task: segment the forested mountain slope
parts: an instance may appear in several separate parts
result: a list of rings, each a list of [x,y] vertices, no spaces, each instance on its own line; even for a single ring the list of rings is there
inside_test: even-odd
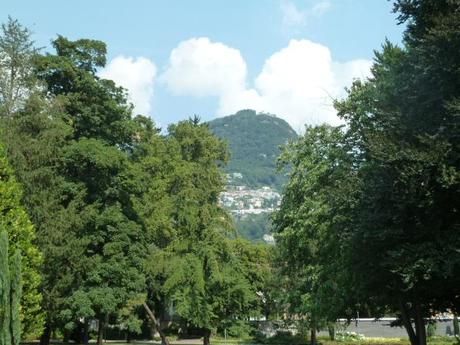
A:
[[[276,173],[276,160],[280,153],[279,147],[288,141],[296,138],[297,134],[290,126],[287,122],[273,115],[258,113],[252,110],[241,110],[235,114],[213,120],[209,124],[212,131],[219,137],[228,140],[231,155],[231,159],[225,170],[233,177],[233,173],[241,173],[243,177],[239,180],[232,179],[234,185],[245,185],[252,188],[267,186],[280,190],[284,177]]]

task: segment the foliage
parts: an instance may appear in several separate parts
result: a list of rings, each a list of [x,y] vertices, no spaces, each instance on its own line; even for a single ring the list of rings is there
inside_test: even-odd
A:
[[[95,74],[97,67],[104,66],[106,49],[102,42],[89,40],[70,41],[60,35],[53,43],[57,54],[36,57],[37,76],[46,83],[48,90],[60,103],[73,128],[60,154],[57,173],[65,179],[65,185],[72,191],[65,203],[74,202],[78,205],[79,224],[73,229],[78,251],[82,253],[71,274],[72,283],[65,295],[65,308],[60,307],[60,315],[67,320],[67,327],[72,327],[76,319],[83,317],[104,320],[107,315],[116,316],[123,306],[143,291],[144,279],[141,270],[141,261],[145,254],[145,243],[142,239],[142,226],[136,221],[137,217],[130,204],[129,196],[134,187],[129,183],[129,147],[132,143],[137,125],[130,117],[131,106],[126,103],[125,92],[111,81],[99,79]]]
[[[254,243],[263,242],[263,236],[269,232],[270,226],[270,215],[266,213],[260,214],[250,214],[243,218],[235,220],[235,225],[238,235]]]
[[[175,312],[192,325],[205,329],[205,341],[209,338],[210,332],[219,328],[230,328],[248,313],[255,294],[244,275],[244,267],[232,249],[231,241],[228,237],[230,221],[227,214],[218,205],[218,197],[223,187],[224,180],[219,167],[227,158],[226,144],[212,135],[207,126],[195,118],[169,127],[168,134],[163,140],[153,137],[159,145],[151,152],[154,156],[146,155],[140,162],[141,169],[150,172],[148,191],[138,206],[151,232],[153,243],[148,268],[150,275],[151,289],[157,290],[153,300],[166,306],[168,299],[173,303]],[[155,156],[164,150],[169,154],[162,156]],[[158,217],[158,209],[163,214]]]
[[[365,338],[363,335],[355,332],[337,332],[336,335],[336,340],[339,342],[354,342],[362,340]]]
[[[291,313],[303,316],[296,321],[303,322],[314,332],[316,328],[336,319],[343,303],[343,286],[339,288],[339,282],[346,282],[347,278],[342,275],[341,263],[334,260],[337,252],[337,248],[341,243],[340,239],[332,237],[336,235],[334,230],[341,227],[345,218],[336,216],[336,212],[343,210],[343,215],[349,215],[346,203],[353,200],[355,192],[351,189],[357,187],[355,175],[351,173],[351,161],[347,155],[347,148],[343,141],[344,136],[341,129],[324,125],[316,127],[307,127],[304,135],[297,141],[287,146],[280,158],[280,166],[291,166],[290,178],[283,191],[283,201],[279,210],[274,214],[273,221],[279,252],[279,264],[283,278],[283,286],[285,290],[284,299]],[[336,237],[344,236],[343,232]]]
[[[33,74],[32,59],[39,51],[34,46],[34,42],[30,39],[31,33],[28,29],[23,27],[18,21],[8,17],[8,22],[1,27],[0,44],[0,112],[9,117],[15,111],[19,109],[27,98],[34,86],[35,81]]]
[[[397,310],[413,342],[424,343],[425,331],[423,317],[430,317],[433,313],[458,308],[459,299],[456,290],[460,260],[456,249],[459,245],[453,234],[460,223],[455,205],[459,203],[459,149],[457,137],[458,127],[458,75],[460,38],[459,24],[459,3],[447,1],[401,2],[395,6],[401,11],[400,20],[409,20],[404,49],[385,42],[382,53],[377,53],[371,79],[365,83],[354,83],[347,100],[337,104],[339,112],[349,123],[349,133],[361,155],[363,194],[359,204],[352,241],[353,254],[349,270],[362,299]],[[410,318],[416,321],[416,330],[411,329]]]
[[[244,268],[244,274],[246,278],[250,283],[252,289],[256,292],[257,298],[253,303],[252,312],[252,316],[257,317],[264,316],[267,320],[277,318],[282,311],[279,301],[280,301],[282,292],[279,288],[279,280],[278,271],[274,265],[274,258],[276,255],[276,247],[271,245],[263,244],[253,244],[242,238],[238,238],[232,241],[232,250],[239,259]]]
[[[22,191],[14,176],[11,168],[7,162],[4,148],[0,144],[0,228],[7,230],[10,241],[10,253],[12,254],[19,250],[23,253],[22,258],[22,278],[24,289],[21,299],[21,318],[24,328],[25,334],[36,334],[40,332],[43,324],[43,315],[40,310],[40,305],[42,298],[39,289],[41,278],[39,273],[42,262],[42,256],[35,243],[36,237],[34,228],[24,208],[21,204]]]
[[[427,337],[430,338],[434,337],[436,333],[436,324],[434,323],[428,323],[427,328]]]
[[[37,83],[42,83],[43,87],[31,91],[21,106],[3,121],[5,143],[17,176],[26,191],[22,199],[37,227],[38,243],[44,254],[43,285],[44,302],[43,309],[47,312],[46,339],[54,327],[75,328],[80,318],[97,318],[105,320],[107,316],[121,317],[120,311],[144,290],[144,278],[141,272],[146,243],[142,240],[144,231],[132,207],[130,197],[137,187],[130,182],[130,156],[139,124],[131,118],[131,105],[127,104],[125,91],[110,81],[96,77],[96,69],[105,63],[105,44],[99,41],[86,40],[70,41],[60,35],[53,43],[57,53],[33,56],[33,70]]]
[[[9,246],[9,241],[7,232],[0,226],[0,344],[5,345],[19,345],[21,337],[20,303],[22,292],[21,258],[20,249],[15,249],[10,255]]]
[[[322,126],[306,129],[306,133],[282,158],[282,162],[292,164],[292,174],[284,192],[282,208],[275,216],[274,222],[286,271],[296,270],[299,284],[292,288],[295,297],[291,306],[304,306],[296,312],[309,316],[348,315],[354,310],[364,308],[374,316],[393,311],[400,317],[398,325],[406,328],[412,344],[426,344],[425,320],[437,313],[459,309],[458,283],[460,266],[459,247],[457,232],[460,222],[456,205],[460,204],[458,118],[460,42],[459,19],[460,4],[455,1],[397,1],[395,7],[400,13],[400,20],[409,22],[402,49],[387,41],[376,55],[371,77],[365,81],[354,81],[345,100],[336,102],[336,107],[347,126],[342,129],[333,129]]]

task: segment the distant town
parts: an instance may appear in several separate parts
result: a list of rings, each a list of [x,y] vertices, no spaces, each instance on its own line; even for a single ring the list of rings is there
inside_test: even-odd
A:
[[[239,218],[244,218],[246,215],[253,214],[269,213],[274,211],[281,203],[281,196],[277,191],[267,185],[257,189],[251,189],[244,185],[238,185],[234,183],[243,177],[241,173],[232,173],[227,175],[228,182],[226,191],[221,194],[220,199],[220,203],[233,214]]]
[[[263,186],[260,188],[254,189],[242,184],[237,183],[243,179],[242,173],[233,172],[235,173],[226,174],[227,182],[226,190],[220,196],[220,204],[224,207],[237,219],[243,219],[250,215],[259,215],[265,213],[270,213],[276,210],[281,205],[281,195],[274,189],[268,186]],[[269,244],[274,244],[274,237],[270,234],[263,234],[263,241]]]

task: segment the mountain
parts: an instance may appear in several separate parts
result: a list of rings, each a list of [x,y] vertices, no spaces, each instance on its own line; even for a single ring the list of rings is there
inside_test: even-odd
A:
[[[234,216],[237,230],[240,235],[254,242],[262,242],[273,243],[273,238],[270,234],[270,214],[281,202],[281,189],[286,177],[276,172],[276,160],[281,152],[279,147],[298,137],[296,133],[287,122],[270,114],[257,113],[252,110],[242,110],[233,115],[219,118],[209,122],[209,126],[215,135],[227,141],[229,145],[231,157],[229,162],[225,169],[228,177],[228,184],[225,192],[221,194],[220,201],[230,212]]]
[[[233,115],[215,119],[209,123],[210,128],[214,134],[223,139],[228,141],[231,154],[231,159],[225,170],[230,175],[232,184],[245,185],[250,188],[259,188],[263,186],[269,186],[279,191],[285,179],[286,178],[276,173],[276,160],[280,153],[279,147],[288,141],[297,138],[297,134],[290,126],[287,122],[273,115],[269,114],[257,113],[252,110],[242,110]]]

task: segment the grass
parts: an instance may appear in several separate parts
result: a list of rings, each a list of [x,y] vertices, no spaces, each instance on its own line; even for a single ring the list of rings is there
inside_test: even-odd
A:
[[[216,345],[309,345],[309,341],[304,338],[297,336],[290,336],[288,337],[274,337],[266,339],[262,341],[257,341],[249,339],[232,338],[212,337],[211,340],[211,344]],[[336,341],[332,341],[327,337],[320,336],[318,339],[318,345],[410,345],[408,338],[366,338],[358,340]],[[460,345],[454,337],[434,337],[429,339],[428,340],[428,345]],[[109,341],[105,344],[110,345],[147,345],[152,343],[148,341],[133,341],[132,343],[128,343],[121,341]],[[37,342],[25,342],[21,345],[37,345]],[[64,343],[52,342],[52,345],[64,345]],[[173,343],[176,337],[168,337]],[[188,345],[197,345],[196,339],[194,342]],[[180,345],[187,345],[185,342]],[[156,343],[160,343],[158,340]]]
[[[290,340],[286,338],[282,339],[271,338],[258,342],[247,339],[225,339],[217,337],[213,337],[211,340],[211,344],[222,345],[286,345],[309,345],[309,342],[303,338],[291,336]],[[408,338],[366,338],[359,340],[349,341],[332,341],[327,337],[318,337],[318,345],[410,345]],[[428,345],[456,345],[458,344],[455,338],[451,337],[434,337],[429,339],[428,340]]]

